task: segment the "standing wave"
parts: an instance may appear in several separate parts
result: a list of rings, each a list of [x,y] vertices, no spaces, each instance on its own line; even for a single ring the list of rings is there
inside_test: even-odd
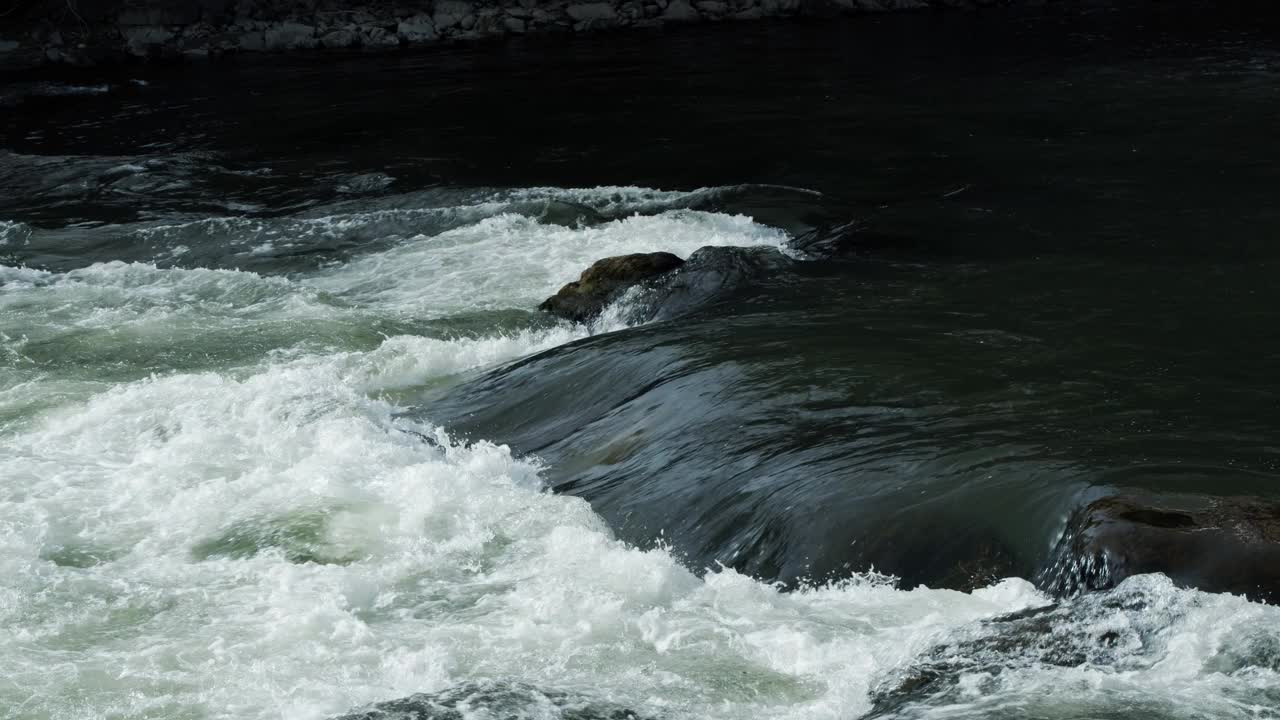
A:
[[[585,501],[546,492],[541,461],[487,441],[461,442],[440,426],[405,415],[400,394],[556,346],[593,331],[536,318],[527,308],[598,256],[658,249],[685,255],[701,245],[783,245],[785,234],[740,217],[677,208],[580,225],[549,224],[507,212],[432,234],[406,235],[339,263],[278,274],[110,261],[61,272],[15,267],[0,270],[0,370],[7,379],[0,406],[0,716],[20,718],[319,718],[350,713],[391,718],[397,697],[429,716],[729,718],[850,718],[867,714],[963,717],[971,689],[998,675],[1004,699],[1047,682],[1037,646],[989,640],[1050,600],[1016,577],[970,593],[899,587],[872,574],[790,592],[724,568],[690,568],[664,546],[645,551],[618,540]],[[1239,647],[1240,628],[1277,623],[1274,609],[1136,578],[1125,590],[1165,609],[1161,623],[1127,632],[1122,625],[1143,619],[1129,606],[1056,605],[1069,649],[1114,637],[1111,653],[1082,654],[1071,688],[1092,700],[1176,684],[1191,688],[1182,711],[1267,716],[1230,699],[1277,681],[1271,646]],[[946,664],[949,646],[979,643],[991,656],[981,665]]]

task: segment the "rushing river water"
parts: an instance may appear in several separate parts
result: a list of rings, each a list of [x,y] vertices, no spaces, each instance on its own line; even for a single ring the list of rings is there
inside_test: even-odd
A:
[[[1059,599],[1036,587],[1073,508],[1115,490],[1280,498],[1280,145],[1280,24],[1200,3],[1159,3],[1141,12],[920,14],[813,24],[763,24],[471,46],[408,55],[257,58],[205,67],[143,67],[8,77],[0,89],[0,718],[321,719],[368,710],[362,717],[643,719],[761,718],[1280,718],[1280,610],[1241,597],[1180,588],[1162,575],[1135,576],[1109,592]],[[538,314],[536,304],[601,256],[664,250],[684,257],[704,245],[782,249],[786,264],[722,290],[679,317],[629,326],[622,311],[578,327]],[[852,226],[854,252],[836,259],[805,251],[804,239]]]

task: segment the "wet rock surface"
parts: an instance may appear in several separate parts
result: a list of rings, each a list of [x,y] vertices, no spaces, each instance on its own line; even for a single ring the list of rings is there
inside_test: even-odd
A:
[[[622,256],[602,259],[583,272],[579,280],[567,284],[556,294],[542,303],[539,309],[570,321],[583,322],[596,318],[634,287],[637,291],[620,310],[624,320],[631,324],[667,320],[691,313],[754,283],[766,276],[789,268],[794,261],[776,249],[765,247],[748,248],[708,246],[698,249],[685,260],[666,252]]]
[[[578,280],[567,284],[556,294],[542,303],[539,309],[565,319],[578,322],[588,321],[600,315],[610,303],[616,300],[629,289],[681,267],[685,261],[670,253],[659,252],[633,254],[601,259],[584,271]]]
[[[1048,590],[1065,595],[1111,588],[1133,575],[1162,572],[1178,584],[1212,592],[1229,592],[1272,603],[1280,601],[1280,504],[1263,498],[1182,496],[1113,496],[1094,501],[1075,514],[1039,582]]]

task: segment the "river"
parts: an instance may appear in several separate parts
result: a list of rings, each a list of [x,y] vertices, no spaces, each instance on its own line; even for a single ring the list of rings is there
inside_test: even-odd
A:
[[[1185,588],[1161,574],[1135,575],[1109,591],[1062,598],[1042,578],[1073,511],[1099,497],[1132,492],[1280,498],[1280,244],[1280,22],[1209,3],[1179,2],[1146,7],[910,14],[809,23],[757,23],[446,47],[410,53],[247,57],[214,64],[33,71],[0,79],[0,717],[28,720],[335,718],[702,718],[1280,718],[1280,609],[1242,596]],[[776,249],[786,262],[719,291],[677,317],[636,324],[619,312],[575,326],[536,311],[537,304],[600,257],[665,250],[685,258],[702,246]],[[837,258],[805,250],[804,239],[842,229],[853,238]]]

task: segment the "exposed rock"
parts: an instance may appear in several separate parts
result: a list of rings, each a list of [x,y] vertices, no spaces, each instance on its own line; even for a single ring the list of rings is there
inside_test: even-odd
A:
[[[359,40],[359,35],[353,31],[345,29],[340,29],[331,31],[323,35],[320,39],[320,43],[323,47],[331,49],[338,48],[349,48],[355,46]]]
[[[636,254],[603,259],[584,272],[579,280],[568,284],[555,295],[540,305],[539,309],[573,321],[590,321],[630,288],[637,287],[642,290],[624,311],[627,322],[643,322],[669,319],[692,312],[741,288],[751,286],[761,279],[789,267],[794,261],[773,248],[704,247],[697,250],[685,261],[669,253]]]
[[[400,38],[410,43],[422,43],[435,41],[438,36],[435,25],[431,18],[424,14],[417,14],[399,22],[397,32]]]
[[[435,28],[440,31],[462,24],[464,20],[472,15],[473,4],[462,0],[442,0],[436,4],[432,18]]]
[[[1214,498],[1199,496],[1121,496],[1099,499],[1075,513],[1048,566],[1039,579],[1041,585],[1054,592],[1066,595],[1113,587],[1130,576],[1160,572],[1179,584],[1213,592],[1230,592],[1269,602],[1280,602],[1280,502],[1256,498]]]
[[[135,27],[123,29],[123,34],[126,41],[128,52],[138,56],[145,56],[155,51],[174,37],[174,33],[162,27]]]
[[[266,49],[277,50],[312,48],[317,47],[316,30],[314,26],[293,22],[285,22],[263,31],[263,39]]]
[[[371,27],[364,31],[362,45],[368,48],[385,48],[398,47],[400,43],[399,35],[382,27]]]
[[[800,4],[800,0],[762,0],[761,7],[765,14],[773,16],[794,14],[799,8]]]
[[[643,4],[635,0],[629,0],[623,2],[619,9],[619,14],[626,19],[633,21],[641,19],[645,16],[645,10]]]
[[[617,13],[612,5],[608,2],[589,3],[569,5],[566,9],[566,13],[576,22],[593,21],[616,21]]]
[[[1040,5],[1047,0],[567,0],[563,4],[530,0],[401,0],[356,4],[351,10],[332,0],[75,0],[72,14],[64,11],[62,0],[21,0],[0,23],[17,31],[0,40],[0,61],[7,67],[53,63],[89,64],[128,55],[153,59],[216,56],[226,52],[315,48],[349,48],[392,49],[404,44],[424,44],[440,39],[467,40],[507,34],[589,31],[620,27],[659,27],[668,22],[747,20],[763,17],[816,16],[944,6],[978,7],[994,4]]]
[[[598,261],[580,275],[579,280],[567,284],[553,296],[542,303],[539,309],[576,322],[584,322],[597,316],[613,301],[630,288],[659,277],[683,265],[684,261],[670,252],[645,253],[606,258]]]
[[[184,54],[197,51],[203,51],[207,53],[210,47],[214,42],[215,30],[213,26],[203,23],[198,23],[186,28],[176,41],[179,52]]]
[[[505,26],[500,13],[490,10],[482,12],[475,17],[475,23],[470,29],[479,36],[501,35],[506,32]]]
[[[661,16],[664,21],[673,22],[685,22],[698,21],[700,17],[696,10],[685,0],[672,0],[667,7]]]
[[[700,0],[694,4],[698,12],[716,18],[723,17],[728,11],[728,7],[727,3],[716,0]]]

